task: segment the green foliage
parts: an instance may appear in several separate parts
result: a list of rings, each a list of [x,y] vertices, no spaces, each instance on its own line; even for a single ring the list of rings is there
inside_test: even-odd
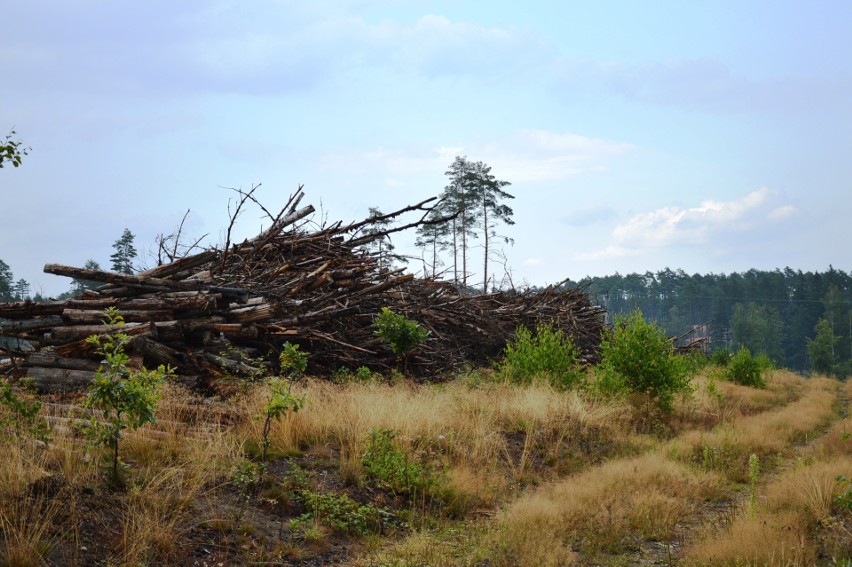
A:
[[[373,372],[368,367],[362,366],[358,367],[354,372],[344,366],[333,372],[330,378],[333,382],[339,383],[358,382],[366,382],[373,379]]]
[[[730,351],[724,348],[714,350],[710,357],[710,361],[717,366],[722,367],[726,367],[730,361],[731,355]]]
[[[833,373],[837,360],[835,353],[835,346],[840,338],[834,335],[830,321],[821,318],[815,327],[815,338],[806,338],[807,351],[814,371],[821,374],[830,375]]]
[[[754,358],[746,347],[741,347],[731,358],[724,372],[725,378],[730,381],[747,386],[764,389],[768,386],[762,376],[764,367],[767,363],[767,358]]]
[[[273,421],[279,420],[289,412],[296,413],[304,406],[304,398],[297,397],[291,394],[291,383],[274,379],[269,382],[270,393],[270,397],[264,408],[265,412],[261,446],[261,461],[265,463],[267,456],[268,450],[271,443],[269,437]]]
[[[671,411],[674,395],[689,388],[688,366],[683,363],[676,354],[671,343],[661,329],[652,323],[646,322],[639,310],[626,317],[617,317],[613,328],[604,330],[601,345],[601,365],[605,376],[608,371],[619,375],[624,386],[631,392],[646,394],[655,400],[661,409],[667,412]]]
[[[838,475],[835,479],[837,483],[837,493],[833,499],[833,506],[839,510],[844,510],[848,512],[852,512],[852,480],[843,475]]]
[[[115,251],[110,257],[112,264],[112,270],[116,272],[127,274],[132,274],[134,270],[132,265],[133,259],[138,255],[133,243],[135,237],[126,227],[121,236],[113,245]]]
[[[370,432],[370,438],[362,462],[369,476],[377,480],[385,487],[395,493],[409,496],[412,500],[429,493],[436,484],[436,479],[429,469],[415,460],[411,460],[406,452],[397,446],[394,440],[396,433],[388,429],[375,429]]]
[[[301,351],[299,345],[288,342],[285,342],[282,347],[282,351],[279,356],[279,362],[281,373],[293,379],[297,379],[306,371],[309,355],[309,353]]]
[[[84,407],[103,411],[100,417],[93,416],[86,428],[87,435],[95,447],[107,447],[111,455],[112,480],[119,481],[119,444],[124,429],[136,429],[147,423],[156,423],[155,413],[160,394],[160,387],[174,371],[161,365],[155,370],[132,370],[128,367],[129,357],[124,350],[130,340],[129,335],[120,332],[94,336],[87,337],[86,342],[97,347],[97,353],[104,357],[88,392]],[[108,308],[105,312],[105,323],[120,329],[124,321],[116,308]]]
[[[306,512],[290,522],[290,529],[295,532],[304,532],[313,522],[318,522],[331,528],[337,532],[357,536],[363,536],[382,533],[385,528],[400,525],[393,515],[385,510],[369,504],[361,504],[353,500],[346,494],[337,495],[328,493],[321,493],[308,490],[301,490],[296,492],[296,497],[305,508]]]
[[[21,147],[22,141],[13,139],[17,132],[13,129],[6,136],[4,141],[0,142],[0,168],[4,168],[4,162],[10,163],[16,168],[20,166],[22,161],[22,157],[28,155],[29,147]]]
[[[402,358],[407,366],[407,359],[412,350],[427,339],[430,332],[416,322],[408,319],[402,315],[396,313],[384,306],[374,320],[374,324],[376,328],[375,335],[381,338],[392,350],[398,358]]]
[[[19,397],[9,384],[4,383],[0,389],[0,406],[6,409],[0,416],[0,429],[9,429],[17,436],[28,435],[35,439],[42,441],[47,441],[50,434],[50,427],[40,415],[42,404],[36,400],[29,400]]]
[[[563,334],[562,329],[555,329],[553,324],[538,324],[534,335],[524,325],[517,328],[514,340],[508,343],[504,351],[504,358],[498,368],[499,372],[512,382],[525,384],[540,376],[546,376],[553,385],[563,387],[571,387],[579,381],[582,375],[578,365],[580,353],[570,337]]]

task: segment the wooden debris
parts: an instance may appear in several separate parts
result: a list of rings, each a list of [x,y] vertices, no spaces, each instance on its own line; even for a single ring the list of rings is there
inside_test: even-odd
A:
[[[362,365],[380,372],[396,366],[395,355],[374,335],[373,318],[385,306],[421,324],[431,333],[407,366],[412,375],[435,380],[466,363],[485,364],[498,357],[518,326],[533,328],[540,322],[551,322],[571,336],[588,359],[595,357],[605,310],[591,303],[583,289],[557,291],[556,286],[536,291],[507,291],[481,295],[463,294],[450,283],[383,269],[363,245],[393,230],[365,236],[371,220],[316,228],[307,219],[314,207],[296,208],[303,195],[299,191],[272,220],[270,227],[252,240],[202,252],[134,275],[121,274],[48,264],[44,271],[81,280],[103,282],[103,286],[70,300],[35,303],[30,301],[0,304],[0,336],[17,338],[27,349],[9,348],[15,363],[38,388],[49,391],[68,390],[89,383],[99,362],[92,345],[84,341],[88,335],[121,331],[134,337],[128,347],[150,367],[167,363],[180,374],[207,377],[224,374],[250,374],[259,368],[274,370],[284,342],[296,343],[310,355],[309,372],[319,375]],[[381,217],[390,218],[413,212],[422,212],[422,219],[402,225],[407,228],[425,221],[431,199]],[[120,328],[103,324],[103,310],[112,307],[128,322]]]

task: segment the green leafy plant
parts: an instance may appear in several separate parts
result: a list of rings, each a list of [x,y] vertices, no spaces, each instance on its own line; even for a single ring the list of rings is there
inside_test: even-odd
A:
[[[240,463],[232,478],[233,485],[237,488],[239,496],[239,505],[236,510],[234,516],[234,528],[239,528],[243,517],[248,506],[255,498],[266,474],[267,466],[265,462],[257,463],[246,460]]]
[[[50,434],[50,428],[47,422],[40,415],[42,404],[36,400],[28,400],[20,397],[9,384],[4,383],[0,389],[0,406],[4,407],[6,411],[0,415],[0,429],[13,431],[16,436],[26,434],[39,441],[48,441]]]
[[[743,385],[764,389],[768,386],[762,376],[764,363],[752,356],[749,350],[745,347],[741,347],[731,358],[725,370],[725,376],[727,380]]]
[[[428,468],[415,460],[410,459],[407,453],[395,444],[396,432],[388,429],[380,428],[371,430],[367,447],[363,457],[362,462],[368,475],[379,481],[383,486],[395,493],[406,495],[412,500],[428,495],[436,485],[436,478]]]
[[[402,315],[396,313],[384,306],[374,319],[375,335],[381,338],[391,349],[398,358],[403,361],[403,371],[406,372],[408,360],[413,350],[428,338],[429,331],[414,321],[408,319]]]
[[[557,329],[551,324],[542,324],[537,325],[534,335],[528,328],[521,326],[517,328],[514,339],[508,343],[504,351],[504,358],[498,367],[498,371],[514,383],[528,383],[538,376],[546,376],[554,386],[569,387],[577,383],[582,376],[578,363],[580,354],[579,350],[574,344],[570,336],[565,336],[561,329]]]
[[[296,413],[304,406],[304,398],[294,396],[291,392],[292,383],[274,379],[269,381],[270,397],[264,408],[265,413],[262,433],[260,462],[266,462],[266,460],[271,441],[269,437],[273,421],[279,420],[289,412]]]
[[[373,377],[373,372],[368,367],[360,366],[353,372],[347,367],[343,366],[333,372],[330,378],[333,382],[339,383],[358,382],[365,382],[370,381]]]
[[[101,410],[102,416],[92,416],[85,430],[91,442],[97,447],[106,447],[110,455],[112,480],[120,483],[119,463],[119,444],[124,430],[128,428],[135,430],[147,423],[156,423],[155,413],[160,394],[160,386],[174,373],[171,369],[161,365],[155,370],[133,370],[128,367],[129,357],[124,350],[131,338],[125,333],[117,332],[90,336],[85,341],[97,347],[96,351],[103,359],[84,401],[84,407]],[[124,320],[115,307],[105,310],[105,323],[119,329],[124,325]]]
[[[651,323],[645,321],[641,312],[637,310],[629,316],[616,318],[613,328],[604,330],[600,350],[603,375],[612,372],[621,377],[621,382],[629,391],[645,394],[654,399],[663,411],[670,413],[675,394],[689,389],[689,367],[680,360],[662,329]]]
[[[296,495],[307,511],[290,522],[290,529],[295,532],[305,531],[313,522],[319,522],[341,533],[358,536],[381,533],[385,527],[394,526],[400,524],[391,513],[385,510],[369,504],[361,504],[353,500],[346,494],[339,495],[315,492],[310,490],[299,490]]]
[[[712,352],[710,359],[712,363],[718,366],[723,367],[727,366],[731,356],[731,354],[726,348],[720,348],[722,349],[717,349]]]
[[[301,351],[299,345],[287,342],[282,345],[282,351],[279,356],[279,362],[281,373],[286,376],[292,379],[298,379],[306,371],[308,362],[309,354],[308,352]]]
[[[848,512],[852,512],[852,481],[844,475],[839,475],[835,478],[837,485],[837,493],[833,499],[834,506],[840,510],[844,510]]]

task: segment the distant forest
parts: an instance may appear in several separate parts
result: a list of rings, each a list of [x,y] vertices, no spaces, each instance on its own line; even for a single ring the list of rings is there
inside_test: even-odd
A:
[[[806,340],[815,338],[817,323],[823,319],[828,322],[835,337],[834,352],[834,373],[845,378],[852,373],[852,274],[830,268],[824,272],[805,272],[789,269],[770,271],[749,270],[743,273],[698,275],[688,275],[684,271],[667,269],[653,273],[605,276],[565,282],[566,286],[586,286],[592,300],[607,308],[609,318],[640,310],[645,318],[654,321],[671,336],[682,336],[694,326],[708,323],[712,349],[726,348],[731,351],[745,346],[754,354],[765,353],[781,366],[800,371],[811,370]]]

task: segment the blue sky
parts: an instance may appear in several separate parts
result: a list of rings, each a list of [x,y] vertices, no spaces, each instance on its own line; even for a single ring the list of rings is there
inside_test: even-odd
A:
[[[38,291],[50,295],[67,290],[70,281],[40,272],[48,261],[82,266],[89,257],[108,267],[112,243],[129,227],[141,252],[153,248],[155,235],[170,232],[189,208],[188,233],[220,243],[228,221],[229,188],[263,183],[259,196],[269,208],[279,207],[300,183],[329,220],[357,220],[373,205],[387,211],[439,194],[446,183],[444,172],[457,154],[488,163],[497,177],[511,182],[515,224],[501,231],[516,241],[505,252],[514,283],[544,284],[587,276],[673,268],[701,274],[790,267],[804,270],[849,269],[852,158],[852,5],[847,2],[608,2],[244,1],[128,2],[31,0],[5,3],[0,29],[0,136],[13,127],[32,150],[21,168],[0,170],[0,258]],[[241,235],[254,235],[261,224],[260,212],[251,211],[239,219]],[[395,237],[397,248],[417,256],[412,234]]]

